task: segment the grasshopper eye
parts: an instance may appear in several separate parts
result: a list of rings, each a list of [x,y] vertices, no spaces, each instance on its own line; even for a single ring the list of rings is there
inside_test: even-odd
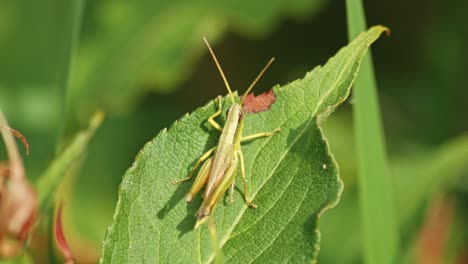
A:
[[[241,111],[239,111],[239,119],[240,121],[243,117],[243,112]]]
[[[226,111],[226,116],[228,116],[230,112],[231,108],[228,108]]]

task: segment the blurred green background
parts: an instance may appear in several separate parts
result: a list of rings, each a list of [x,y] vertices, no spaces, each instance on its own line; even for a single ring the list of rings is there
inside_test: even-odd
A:
[[[57,150],[75,133],[86,125],[91,114],[97,109],[106,111],[106,119],[91,142],[76,176],[66,180],[68,191],[65,197],[65,229],[78,260],[93,262],[98,258],[102,239],[111,220],[117,199],[117,189],[125,170],[130,167],[139,149],[162,129],[225,91],[218,73],[202,41],[203,35],[210,40],[233,89],[244,90],[269,58],[277,59],[256,88],[255,93],[263,92],[277,84],[282,85],[301,77],[317,65],[322,64],[347,42],[345,7],[344,1],[311,0],[277,1],[146,1],[101,0],[97,1],[47,0],[38,2],[23,0],[5,0],[0,2],[0,106],[8,118],[11,126],[21,131],[31,144],[31,155],[24,158],[28,175],[33,183],[52,160]],[[420,234],[429,218],[428,210],[437,200],[450,201],[442,204],[451,208],[445,232],[447,239],[435,238],[443,242],[443,258],[449,263],[459,261],[468,254],[468,230],[463,223],[468,222],[468,94],[468,27],[468,2],[460,0],[444,1],[365,1],[368,25],[383,24],[391,28],[392,36],[380,40],[373,47],[374,62],[396,195],[397,214],[399,218],[404,259],[409,262],[418,261]],[[345,187],[340,204],[321,218],[322,243],[319,258],[320,263],[358,263],[362,261],[351,109],[353,96],[323,124],[331,147],[340,166]],[[70,51],[75,55],[70,63]]]

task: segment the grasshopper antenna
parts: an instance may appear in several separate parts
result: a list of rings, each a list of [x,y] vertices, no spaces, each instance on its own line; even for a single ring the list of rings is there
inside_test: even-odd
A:
[[[234,97],[232,93],[232,91],[227,80],[221,67],[210,45],[204,36],[203,39],[205,42],[218,69],[224,82],[229,94],[231,100],[234,105],[235,102]]]
[[[260,72],[248,88],[244,94],[241,101],[241,106],[243,103],[245,98],[251,90],[259,80],[265,72],[273,62],[275,59],[276,58],[271,58],[268,62]]]

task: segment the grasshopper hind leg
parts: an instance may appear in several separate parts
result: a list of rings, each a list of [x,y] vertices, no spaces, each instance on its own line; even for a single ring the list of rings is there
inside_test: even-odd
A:
[[[190,190],[185,197],[186,202],[191,202],[193,198],[201,189],[206,183],[209,178],[210,174],[210,169],[212,164],[213,158],[210,157],[210,158],[205,161],[199,171]]]
[[[241,150],[239,150],[238,153],[240,161],[241,170],[241,174],[243,182],[244,196],[245,201],[248,206],[253,208],[257,208],[257,205],[252,202],[249,197],[247,189],[247,182],[245,172],[245,168],[243,155]]]
[[[235,182],[233,182],[230,187],[229,198],[229,200],[232,204],[234,201],[234,194]]]
[[[173,180],[172,183],[173,185],[190,180],[193,176],[196,170],[204,161],[208,159],[216,148],[217,147],[213,147],[203,154],[197,161],[191,171],[188,177],[182,178],[183,179]]]
[[[193,176],[198,167],[203,163],[203,164],[190,190],[187,194],[185,198],[186,202],[191,202],[193,198],[205,184],[208,178],[211,165],[213,159],[211,155],[216,148],[216,147],[210,149],[199,158],[193,167],[188,177],[172,181],[172,184],[176,184],[190,180]]]

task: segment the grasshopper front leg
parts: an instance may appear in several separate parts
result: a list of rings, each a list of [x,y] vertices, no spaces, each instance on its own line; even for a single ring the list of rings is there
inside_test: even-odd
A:
[[[213,119],[218,116],[222,113],[222,97],[220,96],[216,97],[218,98],[219,105],[218,106],[218,111],[216,112],[208,118],[208,122],[217,130],[222,132],[223,128]]]

